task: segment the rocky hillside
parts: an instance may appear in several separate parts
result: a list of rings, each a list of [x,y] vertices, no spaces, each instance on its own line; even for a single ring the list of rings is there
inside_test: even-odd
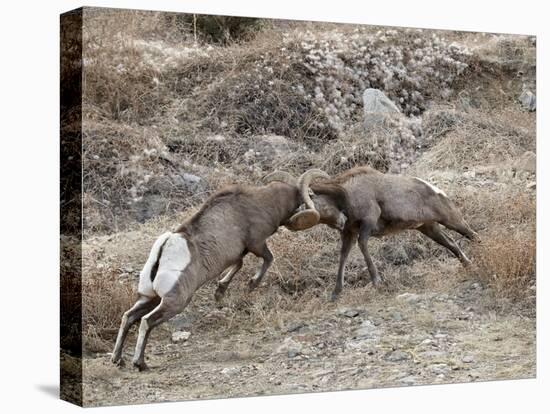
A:
[[[233,395],[247,395],[334,389],[335,382],[347,388],[528,377],[535,374],[535,229],[536,155],[535,38],[524,36],[261,20],[239,37],[231,31],[218,41],[189,25],[189,17],[161,13],[87,9],[84,32],[84,247],[85,400],[92,404],[152,401]],[[322,225],[298,234],[282,229],[268,241],[276,259],[261,286],[249,295],[245,285],[258,263],[250,257],[220,306],[213,301],[215,282],[200,289],[184,314],[153,334],[149,353],[152,372],[144,375],[110,366],[108,357],[122,312],[132,304],[138,275],[156,236],[190,216],[213,191],[230,182],[257,183],[264,174],[278,168],[297,174],[313,166],[333,174],[367,163],[379,170],[418,176],[444,189],[485,242],[474,246],[452,235],[476,264],[465,270],[452,256],[416,231],[371,241],[372,255],[386,283],[377,290],[368,285],[361,252],[354,250],[347,265],[346,287],[338,304],[327,302],[337,268],[338,235]],[[127,352],[131,351],[134,338],[130,337]]]

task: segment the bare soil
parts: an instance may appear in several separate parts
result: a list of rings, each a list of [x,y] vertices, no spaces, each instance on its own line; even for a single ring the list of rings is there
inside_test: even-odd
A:
[[[311,392],[511,379],[532,378],[536,375],[535,319],[522,315],[521,311],[506,313],[490,311],[486,306],[491,294],[478,283],[465,279],[446,282],[449,292],[425,292],[390,294],[376,291],[369,285],[359,289],[368,299],[362,305],[350,307],[326,302],[326,306],[308,318],[298,313],[295,319],[278,327],[260,324],[235,326],[222,308],[206,313],[200,317],[208,321],[209,329],[191,329],[192,335],[186,342],[175,344],[170,341],[170,331],[178,324],[178,320],[152,334],[147,350],[149,370],[141,373],[131,367],[131,355],[135,338],[130,337],[126,345],[126,366],[121,368],[111,365],[109,353],[94,355],[84,359],[84,405],[110,405]],[[211,286],[203,289],[209,293],[214,292]],[[447,267],[455,268],[450,258]]]

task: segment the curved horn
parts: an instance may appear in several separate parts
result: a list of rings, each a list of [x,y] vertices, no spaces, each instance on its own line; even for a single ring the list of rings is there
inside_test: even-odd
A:
[[[330,176],[325,172],[319,169],[310,169],[301,175],[298,180],[298,186],[303,199],[308,209],[316,210],[314,204],[309,194],[309,186],[312,180],[316,178],[323,178],[330,179]]]
[[[297,180],[294,176],[287,172],[281,171],[274,171],[265,176],[262,180],[266,184],[273,181],[278,181],[286,183],[292,185],[297,185]]]
[[[314,204],[309,194],[309,185],[313,179],[322,177],[323,178],[331,178],[328,174],[321,170],[317,169],[310,169],[301,175],[297,183],[307,208],[306,210],[300,211],[292,216],[285,225],[288,228],[293,231],[305,230],[318,224],[320,219],[320,216],[318,212],[315,208]]]

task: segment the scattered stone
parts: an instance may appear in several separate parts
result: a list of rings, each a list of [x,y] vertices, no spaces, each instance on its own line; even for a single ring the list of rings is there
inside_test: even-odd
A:
[[[188,340],[191,334],[191,332],[185,331],[176,331],[172,333],[172,342],[177,343],[184,342]]]
[[[535,190],[536,188],[536,182],[530,182],[526,185],[526,189],[531,190]]]
[[[355,331],[354,336],[356,338],[362,338],[374,336],[377,334],[378,330],[374,323],[369,320],[364,320],[361,324],[359,328]]]
[[[417,383],[418,379],[417,377],[413,376],[406,376],[408,377],[401,378],[400,381],[401,382],[407,385],[413,385]]]
[[[462,360],[463,363],[470,363],[474,362],[474,357],[471,355],[467,355],[463,357]]]
[[[462,174],[464,178],[471,179],[475,178],[476,177],[476,173],[473,169],[472,171],[467,171]]]
[[[227,367],[221,370],[221,374],[229,376],[233,376],[239,373],[240,371],[241,370],[237,367]]]
[[[396,321],[402,321],[403,319],[402,314],[398,312],[394,312],[393,314],[392,312],[391,318]]]
[[[401,301],[411,304],[419,302],[422,298],[422,296],[418,294],[410,293],[405,293],[398,295],[396,298]]]
[[[300,354],[300,352],[294,349],[290,350],[287,353],[288,358],[292,359],[293,358],[294,358]]]
[[[355,339],[356,340],[347,341],[345,345],[346,349],[349,350],[363,353],[368,352],[372,350],[372,346],[370,341],[359,340]]]
[[[524,109],[531,112],[536,110],[536,96],[532,92],[528,90],[524,90],[521,94],[519,98],[519,100]]]
[[[423,359],[439,359],[445,357],[446,353],[442,351],[431,350],[423,352],[417,355],[419,356],[419,357]]]
[[[439,333],[434,335],[434,338],[439,339],[443,339],[447,338],[448,335],[447,334]]]
[[[395,350],[386,354],[385,359],[392,362],[398,362],[410,359],[411,357],[408,353],[400,350]]]
[[[301,353],[302,351],[303,346],[292,338],[291,337],[287,337],[283,342],[277,349],[277,353],[286,353],[289,358],[293,358]]]
[[[440,364],[435,364],[431,365],[428,367],[430,371],[434,374],[439,375],[445,375],[449,373],[450,369],[450,368],[447,364],[443,363],[438,363]]]
[[[354,309],[346,309],[348,310],[343,310],[340,314],[349,318],[354,318],[359,315],[359,311],[358,311]]]

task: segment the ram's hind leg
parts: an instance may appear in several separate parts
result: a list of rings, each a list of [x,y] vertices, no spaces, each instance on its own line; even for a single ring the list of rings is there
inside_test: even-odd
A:
[[[437,220],[441,225],[462,235],[468,239],[472,241],[480,242],[481,240],[479,236],[469,225],[462,217],[460,213],[456,207],[452,203],[442,215],[441,220]]]
[[[273,261],[273,256],[266,244],[265,245],[265,241],[262,245],[257,248],[249,248],[250,252],[259,257],[263,259],[262,267],[259,269],[251,280],[250,279],[248,285],[249,287],[249,291],[251,291],[257,287],[260,283],[265,274]]]
[[[160,304],[149,313],[142,317],[139,329],[139,332],[132,364],[141,371],[147,369],[144,356],[147,340],[152,329],[162,323],[167,321],[184,310],[189,302],[191,295],[188,298],[184,300],[178,297],[168,297],[162,298]]]
[[[379,218],[371,218],[373,217],[364,219],[361,225],[360,230],[358,242],[361,251],[364,257],[373,285],[376,286],[380,285],[381,281],[377,268],[372,259],[368,251],[368,247],[367,246],[369,238]]]
[[[129,330],[132,325],[143,316],[157,306],[160,301],[159,297],[152,298],[144,296],[140,296],[136,303],[127,311],[123,315],[120,327],[111,359],[112,362],[120,366],[123,365],[122,352],[123,346]]]
[[[453,240],[443,232],[439,224],[435,223],[428,223],[430,224],[425,224],[418,228],[418,230],[439,244],[445,247],[449,250],[466,266],[471,265],[471,260],[467,257]]]
[[[243,262],[243,256],[232,266],[231,266],[229,270],[222,279],[218,282],[218,286],[215,293],[215,301],[220,302],[224,296],[228,286],[231,282],[236,273],[242,268]]]

